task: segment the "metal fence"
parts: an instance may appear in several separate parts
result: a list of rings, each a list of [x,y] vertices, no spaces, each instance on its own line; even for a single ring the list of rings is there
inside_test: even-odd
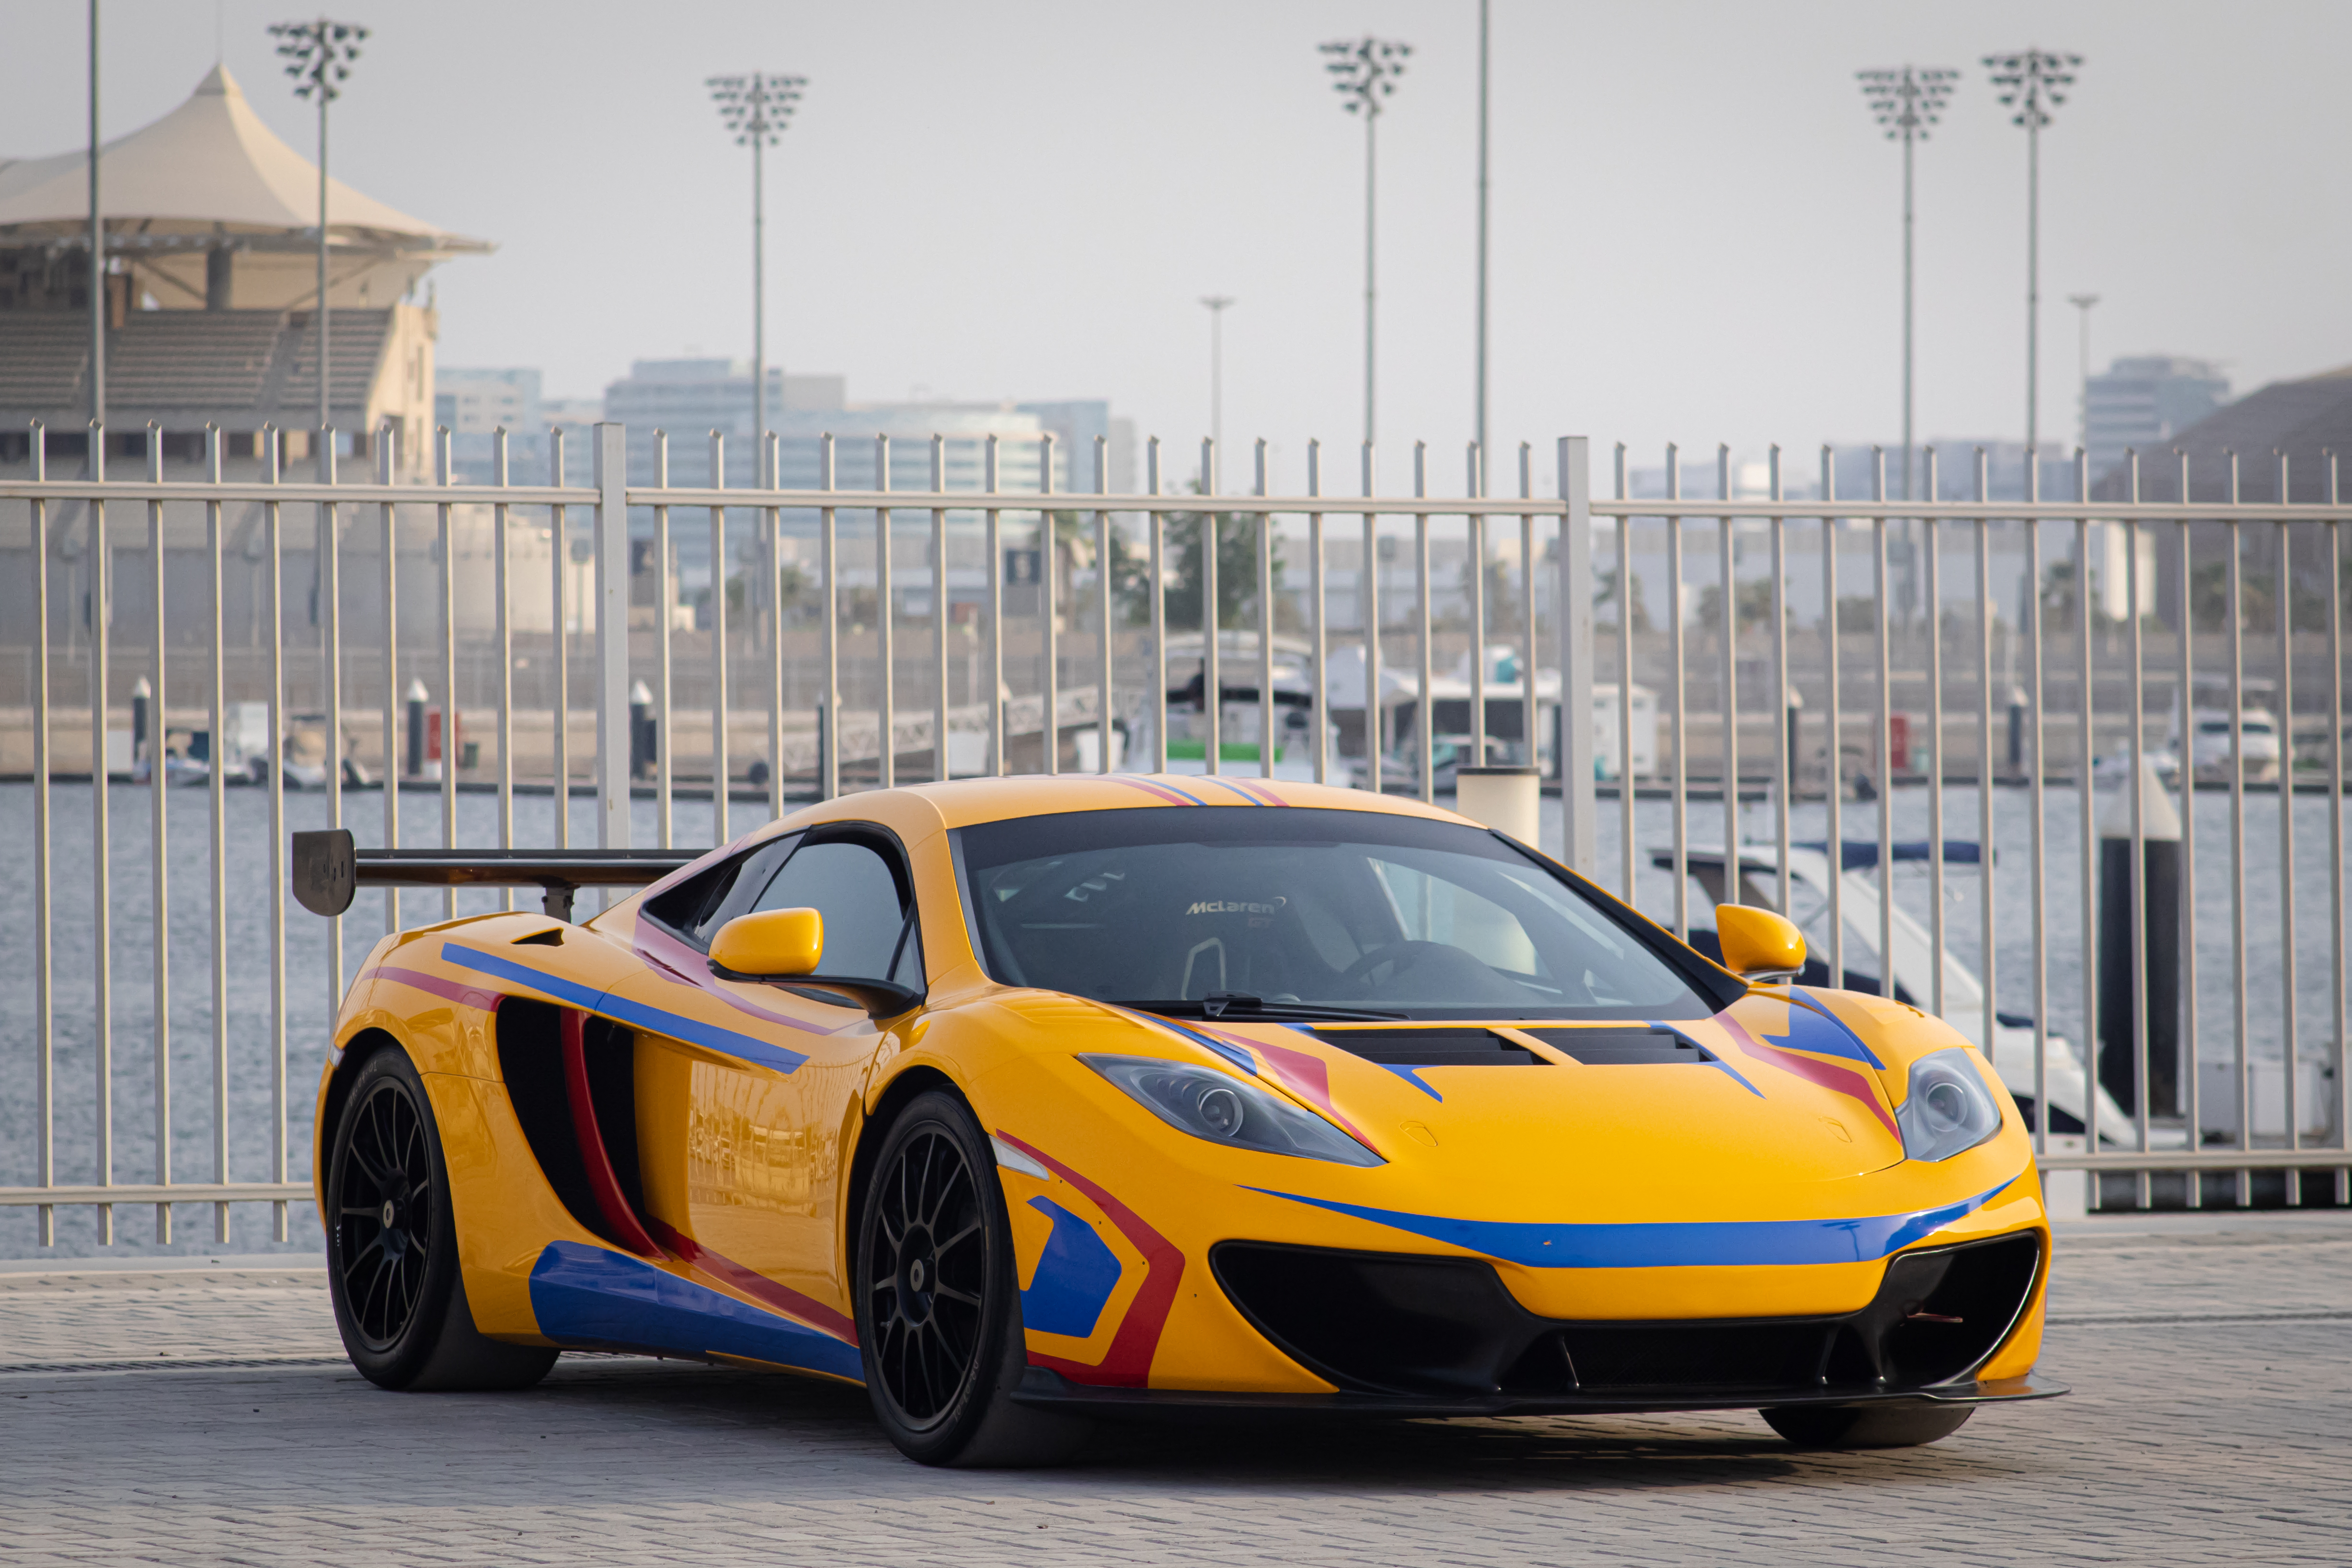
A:
[[[1832,977],[1874,953],[1877,988],[1951,1020],[1990,1050],[2030,1047],[2032,1118],[2046,1167],[2120,1174],[2105,1201],[2150,1202],[2152,1183],[2180,1182],[2186,1203],[2249,1201],[2259,1176],[2295,1201],[2347,1199],[2342,547],[2333,462],[2323,504],[2269,503],[2218,502],[2144,502],[2093,499],[2080,459],[2072,498],[1993,499],[1980,453],[1969,500],[1910,501],[1839,497],[1828,451],[1811,495],[1787,497],[1776,448],[1765,494],[1738,494],[1724,454],[1713,498],[1685,498],[1671,448],[1663,497],[1632,497],[1622,446],[1612,497],[1594,498],[1583,438],[1559,440],[1538,496],[1534,452],[1517,449],[1515,496],[1492,497],[1475,446],[1458,495],[1432,495],[1425,447],[1413,447],[1411,495],[1380,492],[1370,448],[1355,453],[1353,495],[1327,495],[1320,448],[1307,448],[1305,494],[1271,495],[1264,442],[1248,494],[1220,494],[1209,444],[1180,494],[1151,442],[1143,494],[1111,495],[1099,441],[1087,493],[1019,493],[998,488],[998,438],[988,437],[980,490],[949,491],[945,444],[933,439],[929,490],[893,489],[887,440],[875,444],[873,488],[841,488],[828,436],[816,490],[728,489],[717,436],[704,487],[673,485],[666,440],[646,484],[626,476],[625,430],[603,424],[590,486],[451,484],[445,434],[434,484],[400,484],[389,433],[374,438],[375,483],[343,483],[331,433],[301,480],[266,432],[231,478],[215,434],[194,476],[168,478],[158,438],[139,480],[106,476],[100,437],[79,478],[52,479],[42,433],[0,496],[27,517],[29,623],[0,636],[24,660],[31,916],[31,1182],[0,1188],[0,1207],[37,1207],[45,1246],[59,1206],[93,1206],[103,1241],[116,1204],[152,1205],[163,1240],[175,1203],[209,1203],[222,1240],[233,1202],[269,1202],[282,1239],[308,1095],[289,1091],[289,1040],[331,1011],[348,975],[341,919],[328,923],[316,973],[298,977],[285,914],[292,728],[314,722],[325,749],[306,821],[341,826],[352,791],[380,789],[383,844],[419,835],[404,794],[436,801],[438,842],[683,841],[708,798],[711,842],[796,800],[965,773],[1186,767],[1440,794],[1460,764],[1538,763],[1556,799],[1542,836],[1569,863],[1690,934],[1690,883],[1796,913],[1809,844],[1822,852],[1815,944]],[[174,1157],[173,952],[205,955],[209,1181]],[[117,1013],[146,992],[152,1182],[116,1180]],[[2170,748],[2180,793],[2178,904],[2150,901],[2165,793],[2128,785],[2106,815],[2128,871],[2102,895],[2100,772],[2136,781]],[[173,783],[202,784],[208,929],[173,928]],[[231,852],[232,707],[261,705],[258,857]],[[198,511],[194,634],[173,637],[166,515]],[[221,608],[242,559],[273,634],[236,655]],[[2227,1057],[2198,1051],[2220,923],[2228,932]],[[267,1149],[233,1140],[232,1081],[267,1078]],[[2124,1039],[2102,1048],[2101,964],[2128,967]],[[2263,611],[2247,550],[2271,560],[2268,685],[2247,669]],[[125,803],[144,806],[144,873],[111,863]],[[87,914],[60,919],[59,852],[87,858]],[[2226,692],[2226,747],[2201,748],[2200,680]],[[75,776],[89,780],[88,843],[57,828]],[[2275,797],[2275,863],[2249,850],[2249,811]],[[58,1082],[59,1041],[89,1051],[88,1101]],[[2246,735],[2263,693],[2279,756],[2273,781]],[[681,592],[681,544],[708,537],[700,598]],[[2198,835],[2200,783],[2228,809],[2220,845]],[[901,573],[906,517],[928,519],[921,566]],[[145,594],[145,624],[114,625],[124,583]],[[2280,1049],[2278,1126],[2266,1127],[2268,1043]],[[148,926],[144,965],[128,960],[118,919]],[[66,1151],[58,1126],[61,1092],[89,1136]],[[129,750],[110,736],[125,706],[146,731]],[[517,802],[543,793],[548,821],[519,830]],[[2121,948],[2098,923],[2128,889]],[[60,942],[89,984],[59,988]],[[1695,832],[1691,806],[1713,800],[1721,826]],[[234,974],[232,924],[257,938]],[[2295,589],[2298,551],[2325,603]],[[2174,1030],[2148,998],[2179,992]],[[2000,853],[2023,816],[2023,865]],[[287,563],[311,576],[306,618]],[[2061,1079],[2083,1085],[2070,1124]],[[2295,870],[2324,841],[2321,873]]]

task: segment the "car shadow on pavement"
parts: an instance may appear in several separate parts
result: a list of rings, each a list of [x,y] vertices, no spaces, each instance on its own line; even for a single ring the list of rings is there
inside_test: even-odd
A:
[[[1825,1453],[1797,1450],[1771,1432],[1753,1411],[1447,1420],[1328,1420],[1257,1416],[1204,1420],[1100,1422],[1076,1458],[1064,1467],[1023,1473],[1049,1490],[1056,1475],[1093,1483],[1302,1487],[1339,1484],[1432,1491],[1562,1487],[1662,1488],[1764,1479],[1797,1473],[1949,1482],[2026,1473],[2032,1466],[2004,1437],[2002,1411],[1936,1445],[1906,1449]],[[874,1422],[862,1390],[788,1376],[672,1364],[659,1371],[641,1361],[567,1361],[534,1396],[574,1406],[601,1406],[669,1427],[753,1427],[786,1443],[900,1463]],[[919,1471],[941,1478],[968,1472]]]

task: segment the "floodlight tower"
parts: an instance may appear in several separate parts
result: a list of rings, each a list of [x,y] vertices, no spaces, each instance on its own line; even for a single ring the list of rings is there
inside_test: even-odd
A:
[[[767,460],[764,359],[764,148],[778,143],[807,82],[803,77],[757,72],[706,78],[726,129],[734,135],[737,145],[749,145],[752,151],[753,194],[754,340],[752,376],[753,435],[756,461],[764,468]],[[762,471],[759,481],[764,486],[773,478]]]
[[[2011,122],[2027,130],[2029,138],[2029,204],[2026,443],[2030,464],[2037,462],[2038,433],[2038,282],[2039,132],[2053,120],[2049,110],[2063,104],[2084,57],[2075,54],[2046,52],[2037,47],[2020,52],[1985,57],[1983,62],[2005,108],[2015,109]]]
[[[1235,302],[1233,297],[1211,296],[1202,298],[1200,303],[1210,311],[1210,431],[1213,453],[1222,459],[1222,313]]]
[[[361,53],[360,45],[371,35],[365,26],[324,18],[272,25],[267,31],[278,40],[277,53],[286,61],[285,72],[296,81],[296,96],[316,102],[319,117],[317,290],[319,412],[318,425],[321,444],[331,427],[330,372],[329,261],[329,108]],[[318,455],[322,463],[327,455],[322,447]]]
[[[2091,362],[2090,341],[2090,312],[2102,298],[2090,292],[2068,295],[2069,301],[2079,312],[2078,381],[2082,417],[2082,444],[2086,450],[2089,444],[2087,384]]]
[[[1914,148],[1939,120],[1942,108],[1958,77],[1958,71],[1940,68],[1918,68],[1907,64],[1898,68],[1866,69],[1856,73],[1872,112],[1889,140],[1899,140],[1903,147],[1902,500],[1912,499],[1914,442]]]
[[[1366,136],[1365,350],[1365,442],[1375,440],[1376,124],[1387,99],[1391,97],[1412,51],[1409,44],[1366,36],[1358,39],[1327,42],[1319,47],[1347,111],[1362,117]]]

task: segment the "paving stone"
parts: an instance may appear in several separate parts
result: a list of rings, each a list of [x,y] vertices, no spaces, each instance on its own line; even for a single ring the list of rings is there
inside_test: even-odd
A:
[[[2259,1220],[2086,1220],[2063,1236],[2044,1369],[2078,1389],[2067,1399],[1991,1410],[1933,1448],[1874,1454],[1802,1455],[1783,1446],[1753,1413],[1380,1424],[1333,1428],[1108,1428],[1079,1466],[1034,1473],[933,1471],[907,1463],[879,1437],[858,1392],[783,1377],[633,1358],[566,1358],[540,1389],[522,1395],[396,1396],[375,1390],[341,1364],[319,1271],[265,1268],[0,1275],[0,1365],[138,1363],[142,1371],[0,1373],[0,1555],[11,1568],[96,1562],[517,1563],[1213,1564],[2342,1564],[2352,1561],[2352,1225],[2314,1215]]]

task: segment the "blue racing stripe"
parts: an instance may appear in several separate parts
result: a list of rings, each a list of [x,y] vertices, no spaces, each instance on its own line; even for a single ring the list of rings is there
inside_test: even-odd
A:
[[[1795,1050],[1862,1061],[1877,1070],[1885,1065],[1857,1035],[1823,1006],[1793,1000],[1789,1009],[1788,1027],[1785,1036],[1767,1035],[1759,1030],[1759,1037]]]
[[[545,973],[513,960],[446,942],[439,952],[444,962],[524,985],[583,1009],[789,1074],[806,1061],[807,1056],[750,1035],[715,1026]]]
[[[1207,806],[1209,802],[1180,786],[1167,782],[1168,775],[1153,775],[1152,779],[1154,786],[1178,795],[1196,805]]]
[[[618,1252],[560,1239],[546,1246],[532,1268],[529,1282],[530,1304],[541,1333],[562,1343],[685,1356],[725,1355],[815,1371],[852,1383],[863,1381],[859,1349],[811,1328]]]
[[[1207,1049],[1254,1076],[1259,1074],[1256,1061],[1247,1051],[1202,1032],[1186,1028],[1182,1023],[1161,1016],[1117,1007],[1113,1004],[1103,1003],[1112,1009],[1161,1027]]]
[[[1762,1092],[1723,1060],[1721,1056],[1685,1031],[1670,1023],[1652,1020],[1647,1027],[1669,1033],[1698,1051],[1703,1061],[1724,1071],[1752,1094],[1762,1099]]]
[[[1367,1220],[1524,1266],[1538,1268],[1630,1268],[1843,1263],[1880,1260],[1976,1210],[2018,1179],[2013,1177],[1973,1197],[1935,1208],[1909,1213],[1842,1219],[1612,1224],[1554,1224],[1465,1220],[1392,1211],[1259,1188],[1246,1189]]]

